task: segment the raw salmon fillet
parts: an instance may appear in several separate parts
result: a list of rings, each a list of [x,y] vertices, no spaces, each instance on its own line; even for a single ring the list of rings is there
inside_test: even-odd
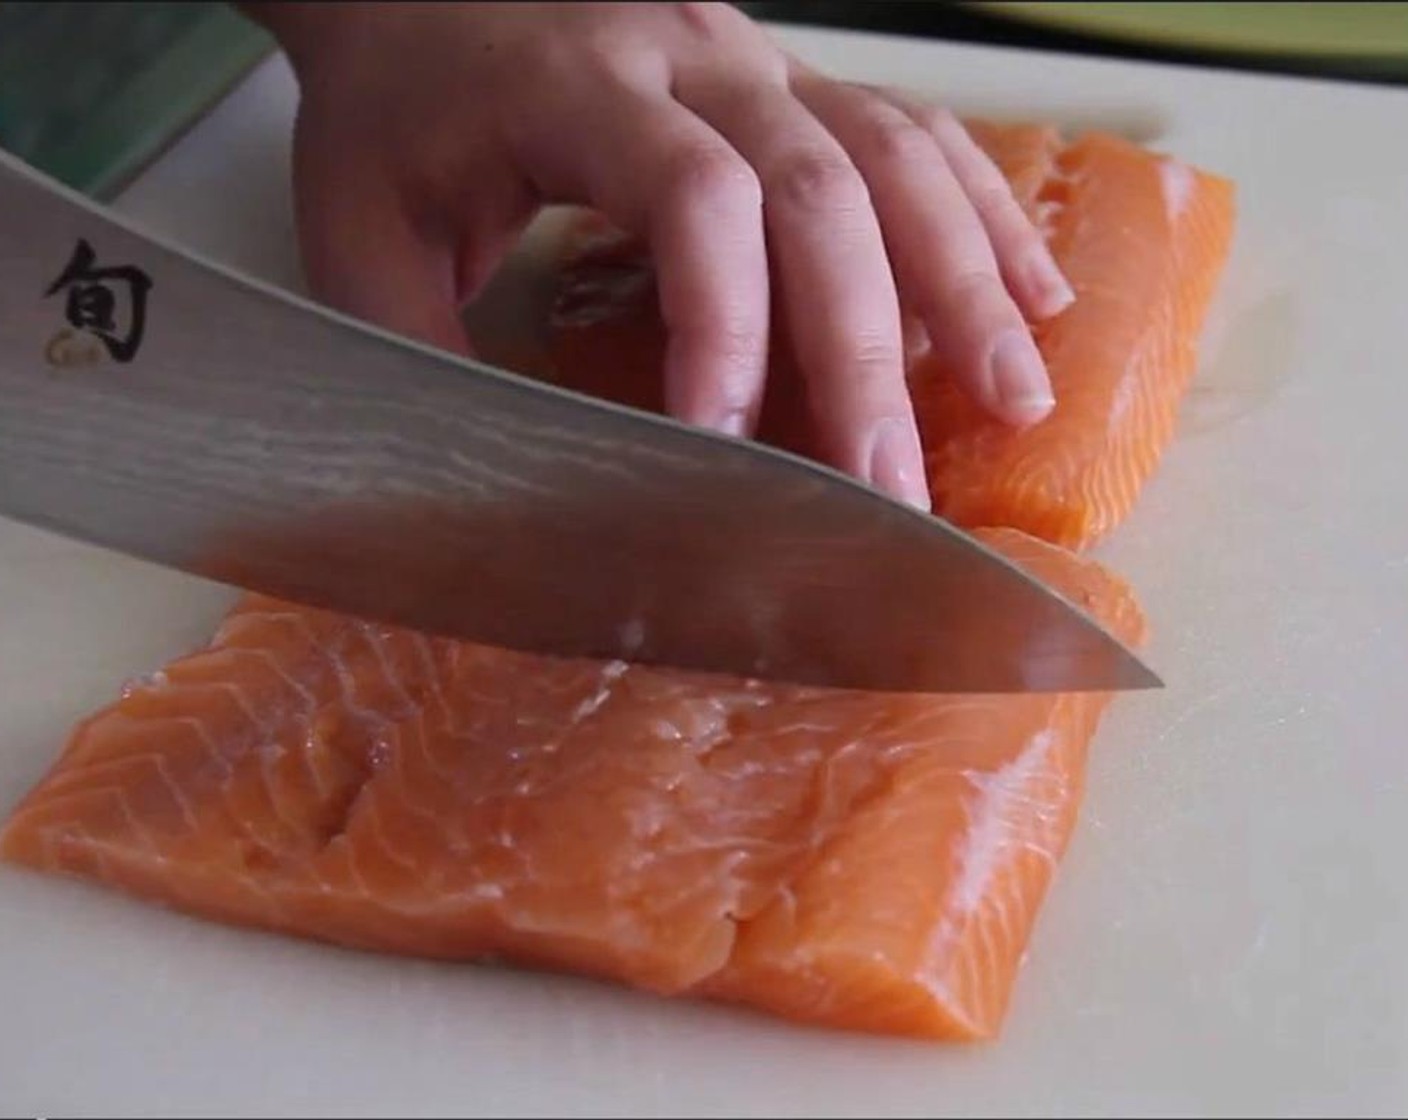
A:
[[[0,855],[39,870],[84,877],[193,914],[373,950],[456,960],[495,956],[518,964],[588,973],[660,993],[734,1001],[817,1024],[946,1039],[986,1039],[998,1032],[1039,907],[1077,816],[1087,746],[1109,697],[1099,694],[934,697],[818,690],[599,662],[557,660],[436,639],[249,595],[231,612],[208,647],[127,688],[119,701],[78,725],[54,768],[15,811],[0,839]],[[1094,562],[1005,528],[980,536],[1134,643],[1142,641],[1145,621],[1129,588]]]
[[[908,369],[936,512],[966,527],[1003,524],[1078,550],[1108,534],[1128,514],[1174,434],[1177,409],[1198,365],[1197,346],[1207,310],[1229,252],[1234,226],[1234,194],[1230,181],[1112,136],[1094,132],[1067,144],[1053,128],[975,122],[969,128],[1007,177],[1019,202],[1043,230],[1078,299],[1063,314],[1034,328],[1059,404],[1044,422],[1019,432],[987,418],[959,392],[920,336],[910,353]],[[572,230],[557,276],[557,296],[551,328],[552,377],[564,385],[645,409],[663,410],[661,367],[665,344],[647,251],[639,244],[592,215]],[[759,436],[767,442],[812,455],[804,395],[785,341],[775,346]]]

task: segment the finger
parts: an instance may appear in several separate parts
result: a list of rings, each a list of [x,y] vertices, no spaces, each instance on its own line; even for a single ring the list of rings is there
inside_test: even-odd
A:
[[[334,174],[335,165],[309,159],[297,168],[295,196],[301,252],[308,284],[315,297],[350,315],[449,351],[469,354],[471,346],[458,313],[455,245],[447,230],[439,237],[413,223],[399,194],[387,180],[363,167],[348,168],[346,174]]]
[[[1035,320],[1053,317],[1074,301],[1076,295],[1052,255],[1044,237],[1022,209],[1008,181],[958,118],[948,111],[898,91],[886,90],[883,95],[933,136],[988,232],[1004,280],[1027,315]]]
[[[667,411],[685,421],[735,436],[754,432],[765,388],[769,322],[769,280],[760,188],[748,164],[720,135],[661,91],[654,93],[618,88],[598,91],[594,127],[582,127],[566,138],[547,121],[540,125],[526,163],[542,191],[558,199],[595,205],[617,224],[649,241],[656,270],[661,313],[669,337],[664,372]]]
[[[987,231],[935,139],[898,108],[858,87],[808,78],[798,82],[798,92],[852,154],[865,177],[882,223],[899,285],[926,323],[932,347],[966,390],[994,415],[1019,426],[1044,418],[1055,403],[1045,366],[1026,322],[1003,283]]]
[[[762,185],[766,231],[778,270],[790,339],[806,384],[812,414],[828,458],[837,466],[897,498],[927,509],[929,500],[917,428],[905,380],[899,303],[881,231],[863,179],[834,137],[782,86],[725,87],[701,85],[677,87],[676,96],[710,123],[753,165]]]

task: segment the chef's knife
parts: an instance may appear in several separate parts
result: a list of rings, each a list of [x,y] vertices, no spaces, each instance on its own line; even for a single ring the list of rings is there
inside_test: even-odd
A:
[[[1156,677],[1089,617],[950,524],[905,507],[834,471],[793,456],[596,400],[437,351],[339,315],[162,242],[7,156],[0,162],[0,514],[209,579],[386,623],[540,653],[616,658],[802,683],[892,691],[1108,690],[1158,685]]]

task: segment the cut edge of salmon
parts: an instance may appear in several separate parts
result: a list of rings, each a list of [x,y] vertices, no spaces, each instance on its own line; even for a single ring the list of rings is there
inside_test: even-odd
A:
[[[1058,403],[1049,418],[1023,432],[1004,431],[951,389],[941,368],[921,361],[911,372],[911,384],[922,403],[929,383],[945,383],[918,410],[936,511],[962,525],[1004,523],[1073,550],[1083,550],[1105,538],[1129,515],[1175,434],[1180,406],[1199,366],[1201,331],[1231,250],[1235,221],[1235,186],[1230,180],[1104,134],[1089,134],[1055,155],[1051,173],[1026,205],[1048,231],[1053,252],[1078,292],[1077,304],[1034,330],[1053,377]],[[1147,276],[1117,276],[1114,269],[1144,262],[1133,250],[1118,262],[1080,260],[1081,241],[1099,236],[1101,214],[1114,214],[1120,200],[1109,185],[1124,168],[1140,174],[1147,190],[1138,231],[1153,248]],[[1101,363],[1093,317],[1117,318],[1122,303],[1126,335],[1112,362]]]

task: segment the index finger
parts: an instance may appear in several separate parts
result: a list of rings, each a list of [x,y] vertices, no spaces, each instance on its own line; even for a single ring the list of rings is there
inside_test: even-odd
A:
[[[881,230],[864,181],[837,140],[784,85],[754,83],[680,88],[676,95],[718,129],[756,169],[763,189],[765,222],[780,275],[789,336],[805,381],[812,414],[832,463],[899,499],[928,510],[929,498],[915,416],[905,380],[899,302]]]

